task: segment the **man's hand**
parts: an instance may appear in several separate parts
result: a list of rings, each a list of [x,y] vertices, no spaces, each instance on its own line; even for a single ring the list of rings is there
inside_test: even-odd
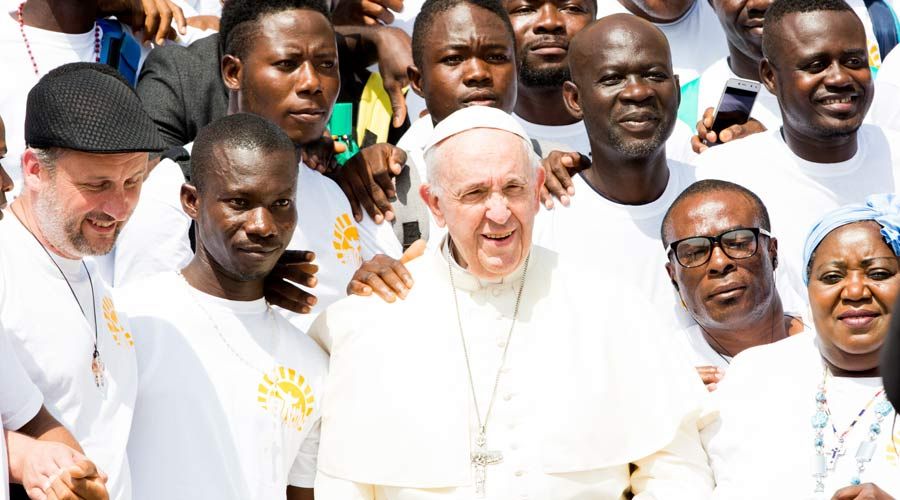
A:
[[[275,267],[265,280],[264,291],[266,300],[270,303],[296,313],[305,314],[309,313],[317,301],[315,296],[299,288],[296,284],[312,288],[316,286],[317,282],[315,275],[318,270],[318,266],[312,263],[315,259],[315,253],[302,250],[286,250],[281,257]]]
[[[725,370],[714,366],[698,366],[696,369],[702,381],[710,393],[717,389],[717,384],[721,381],[725,374]]]
[[[575,190],[571,179],[573,175],[590,167],[591,163],[589,158],[576,152],[569,152],[553,151],[541,162],[546,172],[545,181],[541,189],[541,201],[548,210],[554,207],[553,197],[558,198],[563,205],[568,206],[570,202],[569,196],[574,195]]]
[[[220,18],[212,15],[201,15],[186,18],[186,24],[191,27],[204,31],[208,30],[219,31],[220,27]]]
[[[394,15],[388,9],[398,12],[401,12],[403,8],[403,0],[339,0],[337,5],[334,10],[332,16],[334,25],[362,25],[391,24],[394,20]]]
[[[393,114],[393,127],[399,127],[403,125],[407,115],[406,100],[402,90],[409,85],[407,68],[413,64],[411,37],[402,29],[391,27],[383,27],[376,32],[374,41],[376,46],[379,71],[382,77],[384,88],[390,98]]]
[[[332,177],[342,189],[350,203],[353,214],[357,222],[362,220],[361,206],[378,225],[385,220],[392,220],[394,216],[389,198],[393,198],[396,194],[393,178],[400,173],[406,161],[406,152],[390,144],[380,143],[362,149],[339,169],[332,173]]]
[[[143,42],[152,41],[159,45],[167,39],[174,39],[178,34],[185,35],[187,22],[181,8],[170,0],[98,0],[97,4],[100,14],[105,17],[113,16],[131,27],[134,32],[143,32]],[[177,27],[177,32],[170,26],[174,19]]]
[[[108,500],[108,493],[106,487],[107,477],[99,471],[93,463],[85,459],[65,469],[53,482],[46,492],[46,499],[51,500]]]
[[[856,486],[851,486],[843,488],[837,491],[832,498],[832,500],[894,500],[894,497],[886,493],[873,483],[867,483]]]
[[[327,129],[321,138],[311,143],[305,145],[301,150],[301,159],[307,166],[323,174],[329,174],[338,168],[337,155],[346,151],[346,146],[342,143],[333,139],[329,131]]]
[[[722,130],[720,134],[716,134],[712,129],[714,118],[714,108],[707,108],[702,118],[697,124],[697,135],[693,136],[691,140],[691,145],[694,152],[700,154],[709,148],[711,144],[718,142],[725,143],[746,137],[753,134],[763,132],[767,130],[763,124],[754,118],[750,118],[746,123],[734,125]]]
[[[374,292],[386,302],[393,303],[398,296],[402,299],[406,298],[409,290],[414,284],[412,277],[404,265],[423,254],[426,247],[426,241],[421,239],[414,242],[404,253],[400,260],[396,260],[388,256],[380,254],[367,261],[357,270],[347,288],[347,295],[354,295],[369,296]]]

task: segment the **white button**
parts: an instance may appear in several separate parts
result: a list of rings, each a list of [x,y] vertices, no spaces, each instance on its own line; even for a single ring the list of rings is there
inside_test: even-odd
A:
[[[506,344],[505,340],[500,340],[497,342],[497,346],[501,348],[503,348],[507,345]]]
[[[518,449],[518,445],[516,443],[512,443],[510,446],[510,447],[512,450],[516,450]]]
[[[524,471],[518,470],[520,471],[516,471],[515,474],[516,477],[520,477],[524,475]]]
[[[512,399],[513,395],[511,394],[506,394],[504,397],[504,401],[510,401]]]
[[[496,297],[499,297],[502,293],[502,289],[499,287],[493,287],[491,290],[492,295]]]

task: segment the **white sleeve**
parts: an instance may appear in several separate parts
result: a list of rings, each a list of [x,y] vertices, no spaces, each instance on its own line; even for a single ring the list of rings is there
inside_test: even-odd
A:
[[[288,478],[288,485],[300,488],[313,488],[316,479],[317,457],[320,437],[321,423],[321,419],[317,419],[314,425],[301,445],[290,471]]]
[[[43,402],[43,396],[20,363],[7,337],[5,330],[0,326],[0,416],[2,416],[2,428],[10,430],[17,430],[30,421],[39,411]]]
[[[180,192],[184,177],[178,164],[165,158],[154,169],[144,184],[138,205],[118,239],[115,249],[114,287],[118,287],[147,276],[161,272],[175,271],[180,269],[189,262],[193,255],[188,237],[191,220],[183,210],[180,201]]]
[[[315,500],[374,500],[376,499],[374,486],[345,480],[331,476],[320,471],[316,477],[315,486]]]
[[[680,500],[705,499],[711,496],[714,486],[713,474],[708,464],[707,456],[702,446],[698,429],[698,422],[696,414],[684,419],[673,440],[668,446],[648,457],[634,462],[635,469],[630,479],[635,500],[668,499]]]

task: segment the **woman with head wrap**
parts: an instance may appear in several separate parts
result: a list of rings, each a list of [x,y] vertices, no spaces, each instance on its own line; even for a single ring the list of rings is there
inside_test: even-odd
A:
[[[715,395],[721,417],[702,432],[717,482],[716,499],[889,499],[900,495],[900,426],[895,426],[896,414],[886,399],[879,368],[879,355],[890,324],[892,310],[900,289],[900,197],[893,195],[873,195],[863,204],[845,206],[826,215],[812,230],[806,241],[804,255],[805,277],[815,331],[808,331],[776,343],[749,349],[736,357]]]

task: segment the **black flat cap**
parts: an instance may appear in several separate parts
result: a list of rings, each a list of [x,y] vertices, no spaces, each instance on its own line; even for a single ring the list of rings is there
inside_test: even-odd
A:
[[[45,148],[56,147],[98,153],[155,152],[166,150],[166,146],[155,124],[145,111],[139,98],[123,77],[112,67],[97,63],[71,63],[59,67],[46,74],[28,93],[25,123],[25,140],[29,147]]]

